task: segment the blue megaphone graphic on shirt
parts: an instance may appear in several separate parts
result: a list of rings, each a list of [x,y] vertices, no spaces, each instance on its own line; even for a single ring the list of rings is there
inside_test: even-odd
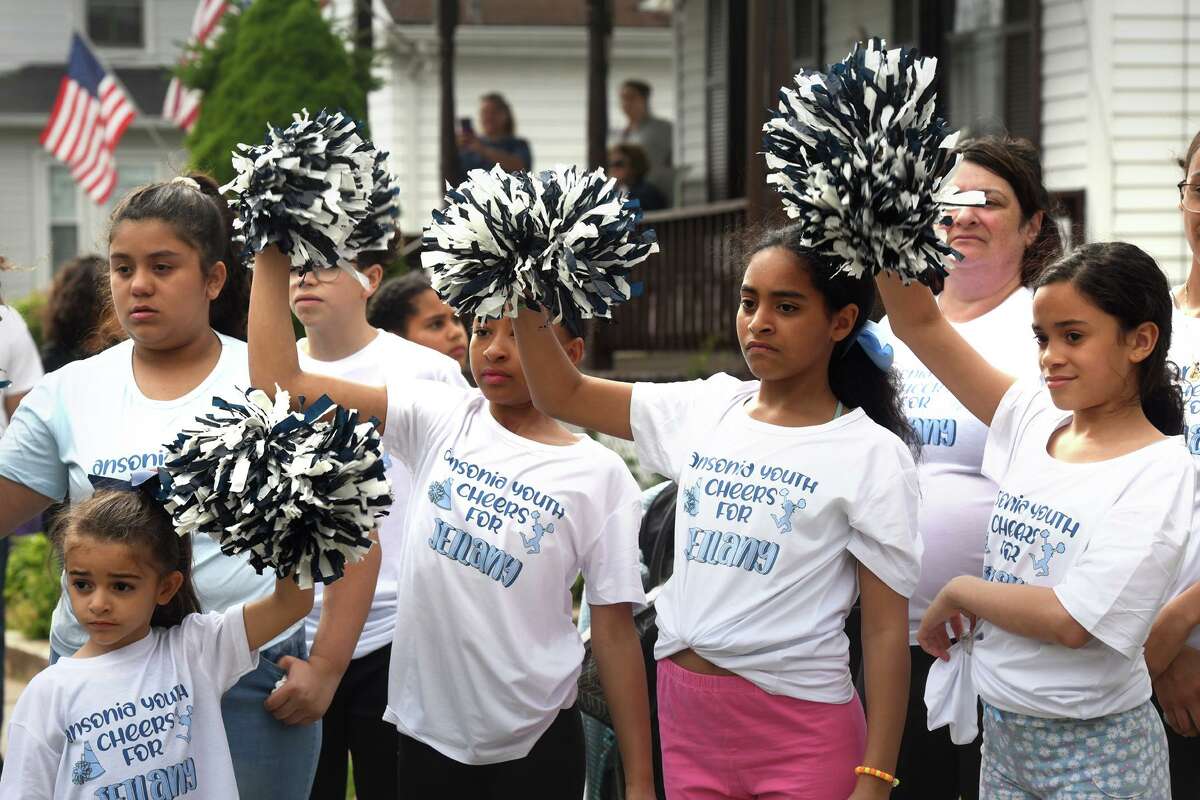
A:
[[[443,509],[448,510],[452,510],[452,500],[451,493],[452,489],[451,478],[447,477],[444,481],[440,482],[435,481],[430,485],[427,493],[430,501],[436,506]]]
[[[104,769],[95,755],[90,743],[85,741],[83,753],[78,761],[72,767],[72,782],[76,785],[81,785],[104,774]]]

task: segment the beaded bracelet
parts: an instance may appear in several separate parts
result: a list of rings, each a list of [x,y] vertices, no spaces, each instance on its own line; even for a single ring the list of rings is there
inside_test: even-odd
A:
[[[890,784],[894,789],[900,785],[900,781],[892,775],[884,771],[864,766],[857,766],[854,771],[856,775],[867,775],[884,781]]]

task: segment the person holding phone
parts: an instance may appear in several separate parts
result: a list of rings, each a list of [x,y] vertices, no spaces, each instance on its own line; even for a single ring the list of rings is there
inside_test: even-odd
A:
[[[532,169],[532,154],[528,140],[515,136],[515,120],[511,106],[500,93],[487,93],[480,98],[479,123],[480,132],[476,133],[469,118],[462,118],[459,125],[458,142],[461,179],[465,179],[468,172],[475,169],[489,169],[497,164],[503,169],[510,172]]]

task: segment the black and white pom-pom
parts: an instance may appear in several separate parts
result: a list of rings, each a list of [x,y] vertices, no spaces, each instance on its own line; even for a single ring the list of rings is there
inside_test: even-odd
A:
[[[238,145],[232,161],[238,175],[221,189],[237,196],[230,203],[237,213],[235,229],[247,259],[271,244],[277,245],[294,266],[335,265],[347,258],[347,241],[370,214],[376,179],[377,154],[373,146],[361,137],[357,123],[339,112],[322,111],[311,119],[305,109],[284,129],[271,127],[262,146]]]
[[[659,250],[653,230],[638,231],[642,215],[639,203],[626,199],[616,182],[599,169],[589,173],[570,166],[540,173],[535,184],[537,199],[533,207],[534,229],[544,249],[537,261],[537,302],[546,306],[553,322],[566,322],[576,327],[581,318],[611,318],[613,306],[629,300],[633,291],[628,278],[634,267]]]
[[[273,569],[279,577],[294,576],[302,588],[339,579],[346,565],[360,560],[368,551],[376,517],[386,514],[392,500],[376,426],[323,397],[301,412],[290,412],[288,393],[278,389],[274,403],[262,390],[249,390],[244,404],[214,398],[214,411],[196,419],[200,426],[186,429],[169,446],[165,469],[170,477],[163,506],[171,513],[178,534],[205,534],[216,540],[228,556],[246,552],[255,570]]]
[[[659,250],[652,230],[638,231],[641,213],[638,203],[624,198],[613,179],[607,178],[602,170],[586,172],[573,167],[552,169],[533,176],[523,173],[510,174],[495,166],[490,172],[472,171],[468,180],[448,192],[445,212],[435,211],[423,238],[422,263],[432,269],[432,282],[445,301],[461,313],[491,318],[515,316],[521,304],[533,308],[547,307],[552,322],[573,322],[592,317],[610,318],[613,306],[630,298],[632,289],[627,277],[634,266]]]
[[[795,76],[796,87],[782,87],[778,109],[764,127],[764,147],[770,182],[781,193],[786,212],[805,226],[805,243],[843,265],[846,272],[858,276],[886,270],[927,283],[935,283],[946,274],[945,256],[957,254],[939,238],[935,225],[945,220],[945,204],[973,204],[983,201],[979,193],[954,193],[950,181],[959,161],[952,149],[957,137],[935,113],[935,58],[921,58],[911,49],[886,50],[883,40],[873,39],[866,44],[858,43],[848,57],[825,72],[807,72]]]
[[[367,212],[346,240],[344,250],[352,256],[361,252],[387,249],[389,241],[395,236],[400,213],[399,190],[387,168],[387,152],[375,151],[371,177],[371,190],[368,200]]]
[[[434,210],[422,238],[422,266],[431,269],[431,283],[443,300],[463,316],[478,316],[485,319],[516,315],[522,300],[535,295],[533,268],[542,249],[534,229],[533,206],[537,195],[533,178],[525,172],[509,173],[496,166],[489,171],[472,170],[465,182],[447,191],[444,210]]]

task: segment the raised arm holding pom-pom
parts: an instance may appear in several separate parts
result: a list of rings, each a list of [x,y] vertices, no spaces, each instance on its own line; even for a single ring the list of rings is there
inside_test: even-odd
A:
[[[547,322],[546,313],[522,308],[513,324],[532,399],[536,407],[544,413],[559,420],[627,440],[634,438],[630,420],[630,413],[633,384],[584,375],[568,357],[553,329]]]
[[[887,272],[878,274],[876,281],[893,331],[960,401],[973,414],[985,424],[989,424],[1003,396],[1015,381],[1014,377],[995,368],[965,341],[943,316],[929,287],[915,283],[907,285],[895,273]]]

